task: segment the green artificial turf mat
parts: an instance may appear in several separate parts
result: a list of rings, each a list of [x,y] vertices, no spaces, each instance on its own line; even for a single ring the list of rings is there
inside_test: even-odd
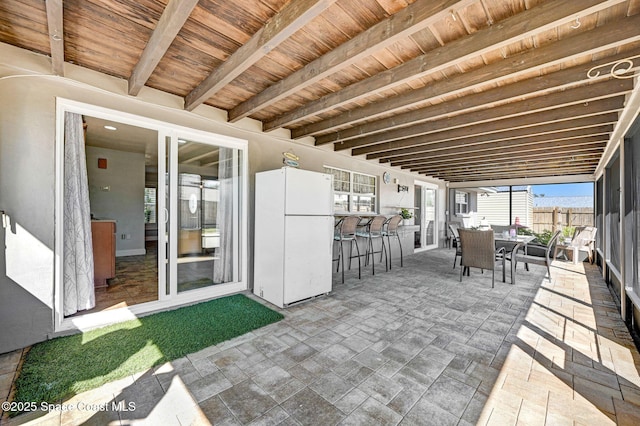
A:
[[[76,394],[98,387],[104,384],[150,368],[233,338],[282,319],[282,315],[243,295],[235,295],[152,315],[79,334],[57,338],[34,345],[27,354],[16,384],[15,402],[54,403]]]

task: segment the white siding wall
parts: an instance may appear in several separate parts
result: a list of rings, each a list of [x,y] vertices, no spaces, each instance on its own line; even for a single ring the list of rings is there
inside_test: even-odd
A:
[[[486,218],[490,225],[509,226],[509,192],[501,192],[499,193],[492,193],[488,196],[480,195],[477,198],[477,215],[478,219]],[[517,216],[521,225],[531,227],[533,224],[533,196],[531,192],[519,191],[513,193],[513,212],[512,210],[513,222]]]

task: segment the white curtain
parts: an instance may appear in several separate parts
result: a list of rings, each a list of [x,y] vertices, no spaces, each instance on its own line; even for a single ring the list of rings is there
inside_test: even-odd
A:
[[[82,119],[80,115],[67,112],[65,116],[64,169],[64,234],[63,273],[64,277],[63,288],[63,310],[65,316],[71,315],[81,310],[92,309],[95,305],[93,251],[92,247],[90,209],[84,135]]]
[[[214,261],[214,283],[224,283],[232,281],[233,277],[233,257],[234,253],[233,248],[233,198],[234,194],[233,189],[233,149],[220,147],[218,173],[219,185],[219,201],[217,209],[217,218],[216,222],[220,235],[220,246],[218,249],[218,257],[221,259]]]

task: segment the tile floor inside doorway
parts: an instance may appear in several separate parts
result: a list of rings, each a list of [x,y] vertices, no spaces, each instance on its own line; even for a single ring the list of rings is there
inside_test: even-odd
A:
[[[108,280],[108,285],[95,289],[96,306],[92,309],[79,312],[71,316],[76,316],[126,307],[147,302],[158,300],[158,278],[157,255],[157,245],[155,241],[146,241],[146,255],[125,256],[116,258],[116,277]],[[213,261],[199,261],[195,262],[183,262],[178,265],[178,292],[187,291],[213,285],[215,285],[211,278],[213,274]],[[184,257],[183,260],[189,260],[189,257]]]
[[[156,242],[149,240],[146,244],[146,255],[116,257],[116,277],[108,280],[109,285],[96,288],[95,293],[96,306],[92,310],[81,311],[74,315],[81,315],[108,310],[121,308],[159,299],[158,298],[157,249]]]
[[[137,420],[161,424],[401,425],[540,424],[640,424],[640,357],[595,266],[554,261],[551,281],[545,278],[546,268],[532,264],[529,272],[518,269],[518,285],[499,282],[491,290],[491,275],[474,270],[459,283],[459,270],[452,269],[453,249],[441,249],[406,256],[404,269],[395,263],[391,271],[363,269],[363,279],[358,281],[356,272],[350,270],[344,285],[336,274],[332,294],[284,310],[285,320],[153,369],[71,398],[68,403],[136,402],[136,410],[78,411],[28,414],[11,420],[8,425],[31,421],[52,424],[130,424]]]

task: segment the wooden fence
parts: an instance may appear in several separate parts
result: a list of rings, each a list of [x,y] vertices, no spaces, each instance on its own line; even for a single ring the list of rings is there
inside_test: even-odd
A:
[[[580,208],[542,207],[535,207],[533,215],[533,231],[539,233],[545,230],[554,231],[559,224],[561,227],[590,226],[594,226],[594,211],[592,207]]]

